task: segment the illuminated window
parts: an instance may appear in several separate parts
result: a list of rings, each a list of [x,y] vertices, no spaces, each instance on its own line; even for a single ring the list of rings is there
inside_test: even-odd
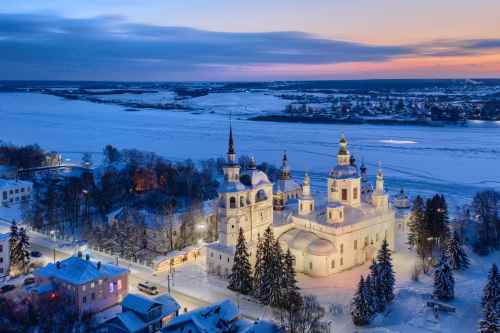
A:
[[[103,281],[104,280],[100,279],[98,281],[98,285],[101,285]]]
[[[82,291],[85,292],[86,290],[86,285],[83,285],[82,287]]]
[[[121,290],[122,288],[122,283],[121,279],[118,279],[117,282],[117,290]]]
[[[109,293],[113,293],[114,291],[114,284],[115,283],[111,282],[109,284]]]
[[[95,287],[95,283],[93,282],[91,282],[91,288],[94,288]]]

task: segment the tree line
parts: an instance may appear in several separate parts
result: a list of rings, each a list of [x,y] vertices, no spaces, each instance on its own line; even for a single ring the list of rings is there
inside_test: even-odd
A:
[[[289,249],[284,252],[274,235],[272,229],[268,227],[261,238],[259,234],[256,250],[255,264],[252,270],[250,257],[243,231],[240,227],[238,241],[235,251],[233,264],[229,279],[228,288],[244,295],[251,295],[262,304],[273,308],[279,316],[281,321],[287,332],[295,333],[320,332],[322,328],[321,318],[324,316],[325,312],[314,296],[302,296],[297,285],[296,274],[294,267],[294,258]]]

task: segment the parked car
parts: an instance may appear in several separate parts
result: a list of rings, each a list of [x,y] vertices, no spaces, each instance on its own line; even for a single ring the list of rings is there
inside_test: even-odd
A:
[[[151,282],[145,281],[147,282],[139,283],[138,286],[138,290],[142,291],[144,293],[151,295],[158,295],[159,293],[159,292],[158,288],[150,283]]]
[[[7,284],[1,287],[0,288],[0,293],[6,293],[10,291],[15,289],[16,287],[16,286],[11,284]]]
[[[23,283],[25,285],[30,285],[35,283],[36,281],[34,277],[29,277],[25,279]]]
[[[42,253],[38,251],[31,251],[30,255],[31,255],[32,258],[38,258],[42,257]]]

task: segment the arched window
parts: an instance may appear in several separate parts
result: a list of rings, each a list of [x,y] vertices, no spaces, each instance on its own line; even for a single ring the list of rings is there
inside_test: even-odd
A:
[[[311,212],[313,210],[313,206],[311,202],[310,207]]]
[[[256,196],[255,201],[258,202],[267,200],[267,196],[265,191],[263,190],[259,190],[256,194]]]
[[[329,211],[329,219],[332,219],[332,213],[333,212]]]
[[[331,263],[331,269],[334,269],[335,267],[335,260],[332,260]]]
[[[244,196],[240,197],[240,207],[244,207],[244,197],[242,197]]]
[[[343,250],[344,250],[343,244],[341,244],[340,247],[340,253],[343,254]]]
[[[236,199],[235,197],[231,197],[230,200],[230,208],[237,208],[236,203]]]

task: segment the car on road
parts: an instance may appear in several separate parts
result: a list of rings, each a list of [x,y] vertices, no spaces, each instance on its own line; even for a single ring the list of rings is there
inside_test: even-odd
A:
[[[6,293],[10,291],[15,289],[16,287],[15,285],[11,284],[7,284],[1,287],[0,288],[0,293]]]
[[[25,285],[31,285],[35,283],[36,281],[37,280],[33,277],[29,277],[27,278],[23,281],[24,286]]]
[[[142,291],[144,293],[151,295],[158,295],[159,293],[159,291],[157,287],[153,285],[148,281],[140,283],[138,283],[138,290]]]
[[[32,258],[38,258],[42,257],[42,253],[39,251],[31,251],[30,255],[31,255]]]

